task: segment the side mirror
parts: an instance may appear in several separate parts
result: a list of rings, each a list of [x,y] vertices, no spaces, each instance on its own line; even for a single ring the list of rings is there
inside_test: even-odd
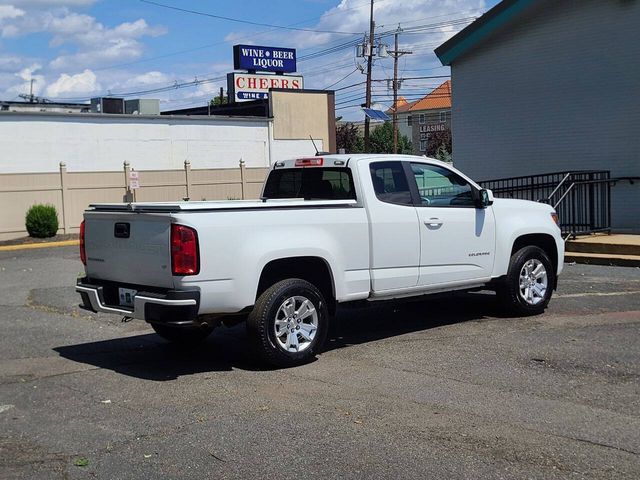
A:
[[[476,204],[478,208],[485,208],[493,204],[494,199],[492,191],[487,189],[481,189],[477,191]]]

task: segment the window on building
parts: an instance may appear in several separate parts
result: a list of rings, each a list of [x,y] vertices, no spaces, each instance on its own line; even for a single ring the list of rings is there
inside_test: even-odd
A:
[[[425,124],[425,114],[419,114],[419,124]]]
[[[404,205],[412,205],[412,201],[408,183],[402,163],[397,161],[390,162],[375,162],[370,164],[370,171],[376,197],[383,202]]]
[[[474,202],[471,185],[465,180],[457,174],[443,167],[425,164],[412,163],[411,166],[418,190],[422,206],[475,206]]]
[[[427,148],[428,140],[426,139],[421,139],[420,142],[420,151],[422,152],[426,152]]]
[[[425,132],[421,132],[420,135],[420,140],[427,140],[429,135],[429,134]]]
[[[413,116],[409,115],[407,117],[407,126],[412,126],[412,117]]]
[[[440,122],[446,122],[447,111],[441,111],[440,114]]]

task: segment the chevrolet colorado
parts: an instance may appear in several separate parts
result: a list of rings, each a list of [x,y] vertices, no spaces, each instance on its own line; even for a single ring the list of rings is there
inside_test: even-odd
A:
[[[450,165],[426,157],[364,154],[360,155],[324,155],[275,163],[266,179],[260,200],[158,203],[94,204],[85,211],[79,246],[86,276],[78,279],[76,288],[86,309],[146,320],[160,336],[175,342],[195,342],[204,339],[217,325],[246,320],[250,341],[264,360],[278,366],[296,365],[309,360],[319,351],[326,337],[329,319],[339,303],[382,300],[448,291],[487,288],[495,290],[502,304],[518,315],[539,314],[546,308],[563,267],[564,244],[553,208],[543,203],[497,198]]]

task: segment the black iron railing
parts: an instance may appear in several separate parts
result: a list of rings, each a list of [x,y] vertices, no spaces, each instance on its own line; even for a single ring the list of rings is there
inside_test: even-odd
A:
[[[536,175],[488,180],[478,182],[485,188],[491,189],[496,197],[523,199],[547,203],[553,206],[558,213],[560,220],[560,225],[563,235],[572,236],[589,233],[610,231],[611,225],[611,186],[617,179],[610,179],[610,171],[596,170],[584,170],[586,171],[558,172]]]

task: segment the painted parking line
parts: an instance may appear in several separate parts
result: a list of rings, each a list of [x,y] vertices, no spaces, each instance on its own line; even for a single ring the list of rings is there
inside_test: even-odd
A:
[[[0,246],[0,251],[14,251],[19,250],[38,249],[55,247],[72,246],[79,245],[79,240],[67,240],[65,241],[49,242],[14,245],[10,245]]]
[[[554,295],[554,298],[572,298],[587,297],[591,296],[600,297],[616,296],[629,295],[640,294],[640,290],[635,290],[633,291],[607,292],[589,292],[566,294],[560,294]]]

